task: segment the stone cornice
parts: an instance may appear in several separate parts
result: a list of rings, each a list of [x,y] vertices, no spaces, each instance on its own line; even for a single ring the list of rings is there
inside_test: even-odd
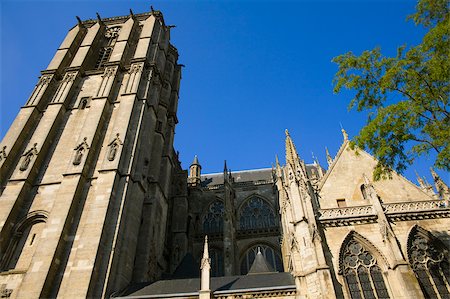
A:
[[[423,219],[446,218],[450,218],[450,209],[448,201],[438,200],[429,200],[426,201],[390,203],[382,205],[387,218],[392,221],[418,220]],[[318,220],[325,226],[345,226],[359,224],[373,223],[377,221],[377,216],[375,210],[372,205],[364,205],[366,206],[345,207],[341,208],[321,209],[318,212]]]

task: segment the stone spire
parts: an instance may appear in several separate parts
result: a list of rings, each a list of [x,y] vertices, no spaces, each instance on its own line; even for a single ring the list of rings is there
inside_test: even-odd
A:
[[[199,163],[197,155],[195,155],[194,159],[191,165],[190,164],[190,168],[188,180],[189,185],[194,186],[196,186],[200,184],[201,180],[201,166]]]
[[[327,162],[329,166],[333,163],[333,160],[329,152],[327,147],[325,147],[326,152],[326,156]]]
[[[276,155],[276,174],[277,178],[281,178],[282,176],[282,171],[279,161],[278,155]]]
[[[286,163],[293,165],[298,157],[297,151],[293,142],[291,138],[287,129],[285,130],[286,138],[285,142],[286,146]]]
[[[421,189],[426,193],[431,196],[436,196],[436,195],[433,190],[432,186],[423,178],[419,176],[419,175],[416,170],[415,173],[417,177],[417,180]]]
[[[202,299],[210,298],[211,294],[210,285],[210,277],[211,261],[209,257],[208,244],[208,240],[206,235],[205,237],[203,255],[200,268],[201,270],[201,288],[199,292],[199,298]]]
[[[433,168],[430,168],[430,171],[433,177],[436,189],[439,195],[439,198],[447,200],[450,199],[450,190],[449,186],[444,183],[444,182],[440,177],[434,170]]]

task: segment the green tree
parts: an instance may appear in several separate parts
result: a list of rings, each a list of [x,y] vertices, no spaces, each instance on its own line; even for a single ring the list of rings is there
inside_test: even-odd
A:
[[[373,175],[375,179],[388,176],[393,168],[400,173],[419,156],[434,151],[436,154],[435,167],[450,172],[450,109],[449,105],[450,85],[450,34],[449,3],[445,0],[419,0],[416,9],[416,13],[408,17],[427,30],[421,43],[414,47],[399,46],[396,57],[384,57],[379,48],[363,52],[359,57],[350,52],[336,57],[332,61],[337,63],[339,68],[333,81],[335,94],[345,88],[355,91],[355,95],[348,107],[368,112],[367,124],[354,139],[352,144],[370,151],[379,161]]]

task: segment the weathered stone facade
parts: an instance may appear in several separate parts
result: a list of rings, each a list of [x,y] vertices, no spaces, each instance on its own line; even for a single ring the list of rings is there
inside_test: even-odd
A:
[[[394,172],[391,179],[374,182],[370,179],[376,160],[364,151],[350,148],[347,133],[335,158],[327,157],[329,165],[327,171],[317,162],[307,165],[300,159],[290,135],[286,135],[286,164],[282,167],[277,159],[275,168],[230,172],[225,162],[224,173],[202,174],[199,160],[196,156],[188,172],[183,170],[173,146],[181,72],[177,51],[170,43],[170,25],[166,27],[161,12],[153,12],[120,17],[81,21],[71,29],[0,145],[0,298],[90,298],[126,296],[153,298],[445,298],[450,295],[449,268],[450,227],[449,187],[433,172],[437,192],[420,178],[420,188]],[[257,256],[265,260],[272,273],[251,274]],[[172,287],[173,293],[158,293],[159,289]]]

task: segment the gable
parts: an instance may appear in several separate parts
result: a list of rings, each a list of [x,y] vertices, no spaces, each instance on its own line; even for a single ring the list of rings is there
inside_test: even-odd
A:
[[[368,200],[364,199],[361,189],[364,181],[364,175],[371,178],[377,160],[366,152],[360,149],[356,150],[351,149],[348,142],[344,142],[334,161],[320,183],[319,187],[320,191],[320,203],[322,208],[329,208],[338,207],[337,200],[345,200],[346,206],[356,206],[369,204]],[[424,192],[417,186],[399,174],[392,172],[392,179],[388,179],[372,182],[379,196],[384,203],[430,200],[434,199]]]

